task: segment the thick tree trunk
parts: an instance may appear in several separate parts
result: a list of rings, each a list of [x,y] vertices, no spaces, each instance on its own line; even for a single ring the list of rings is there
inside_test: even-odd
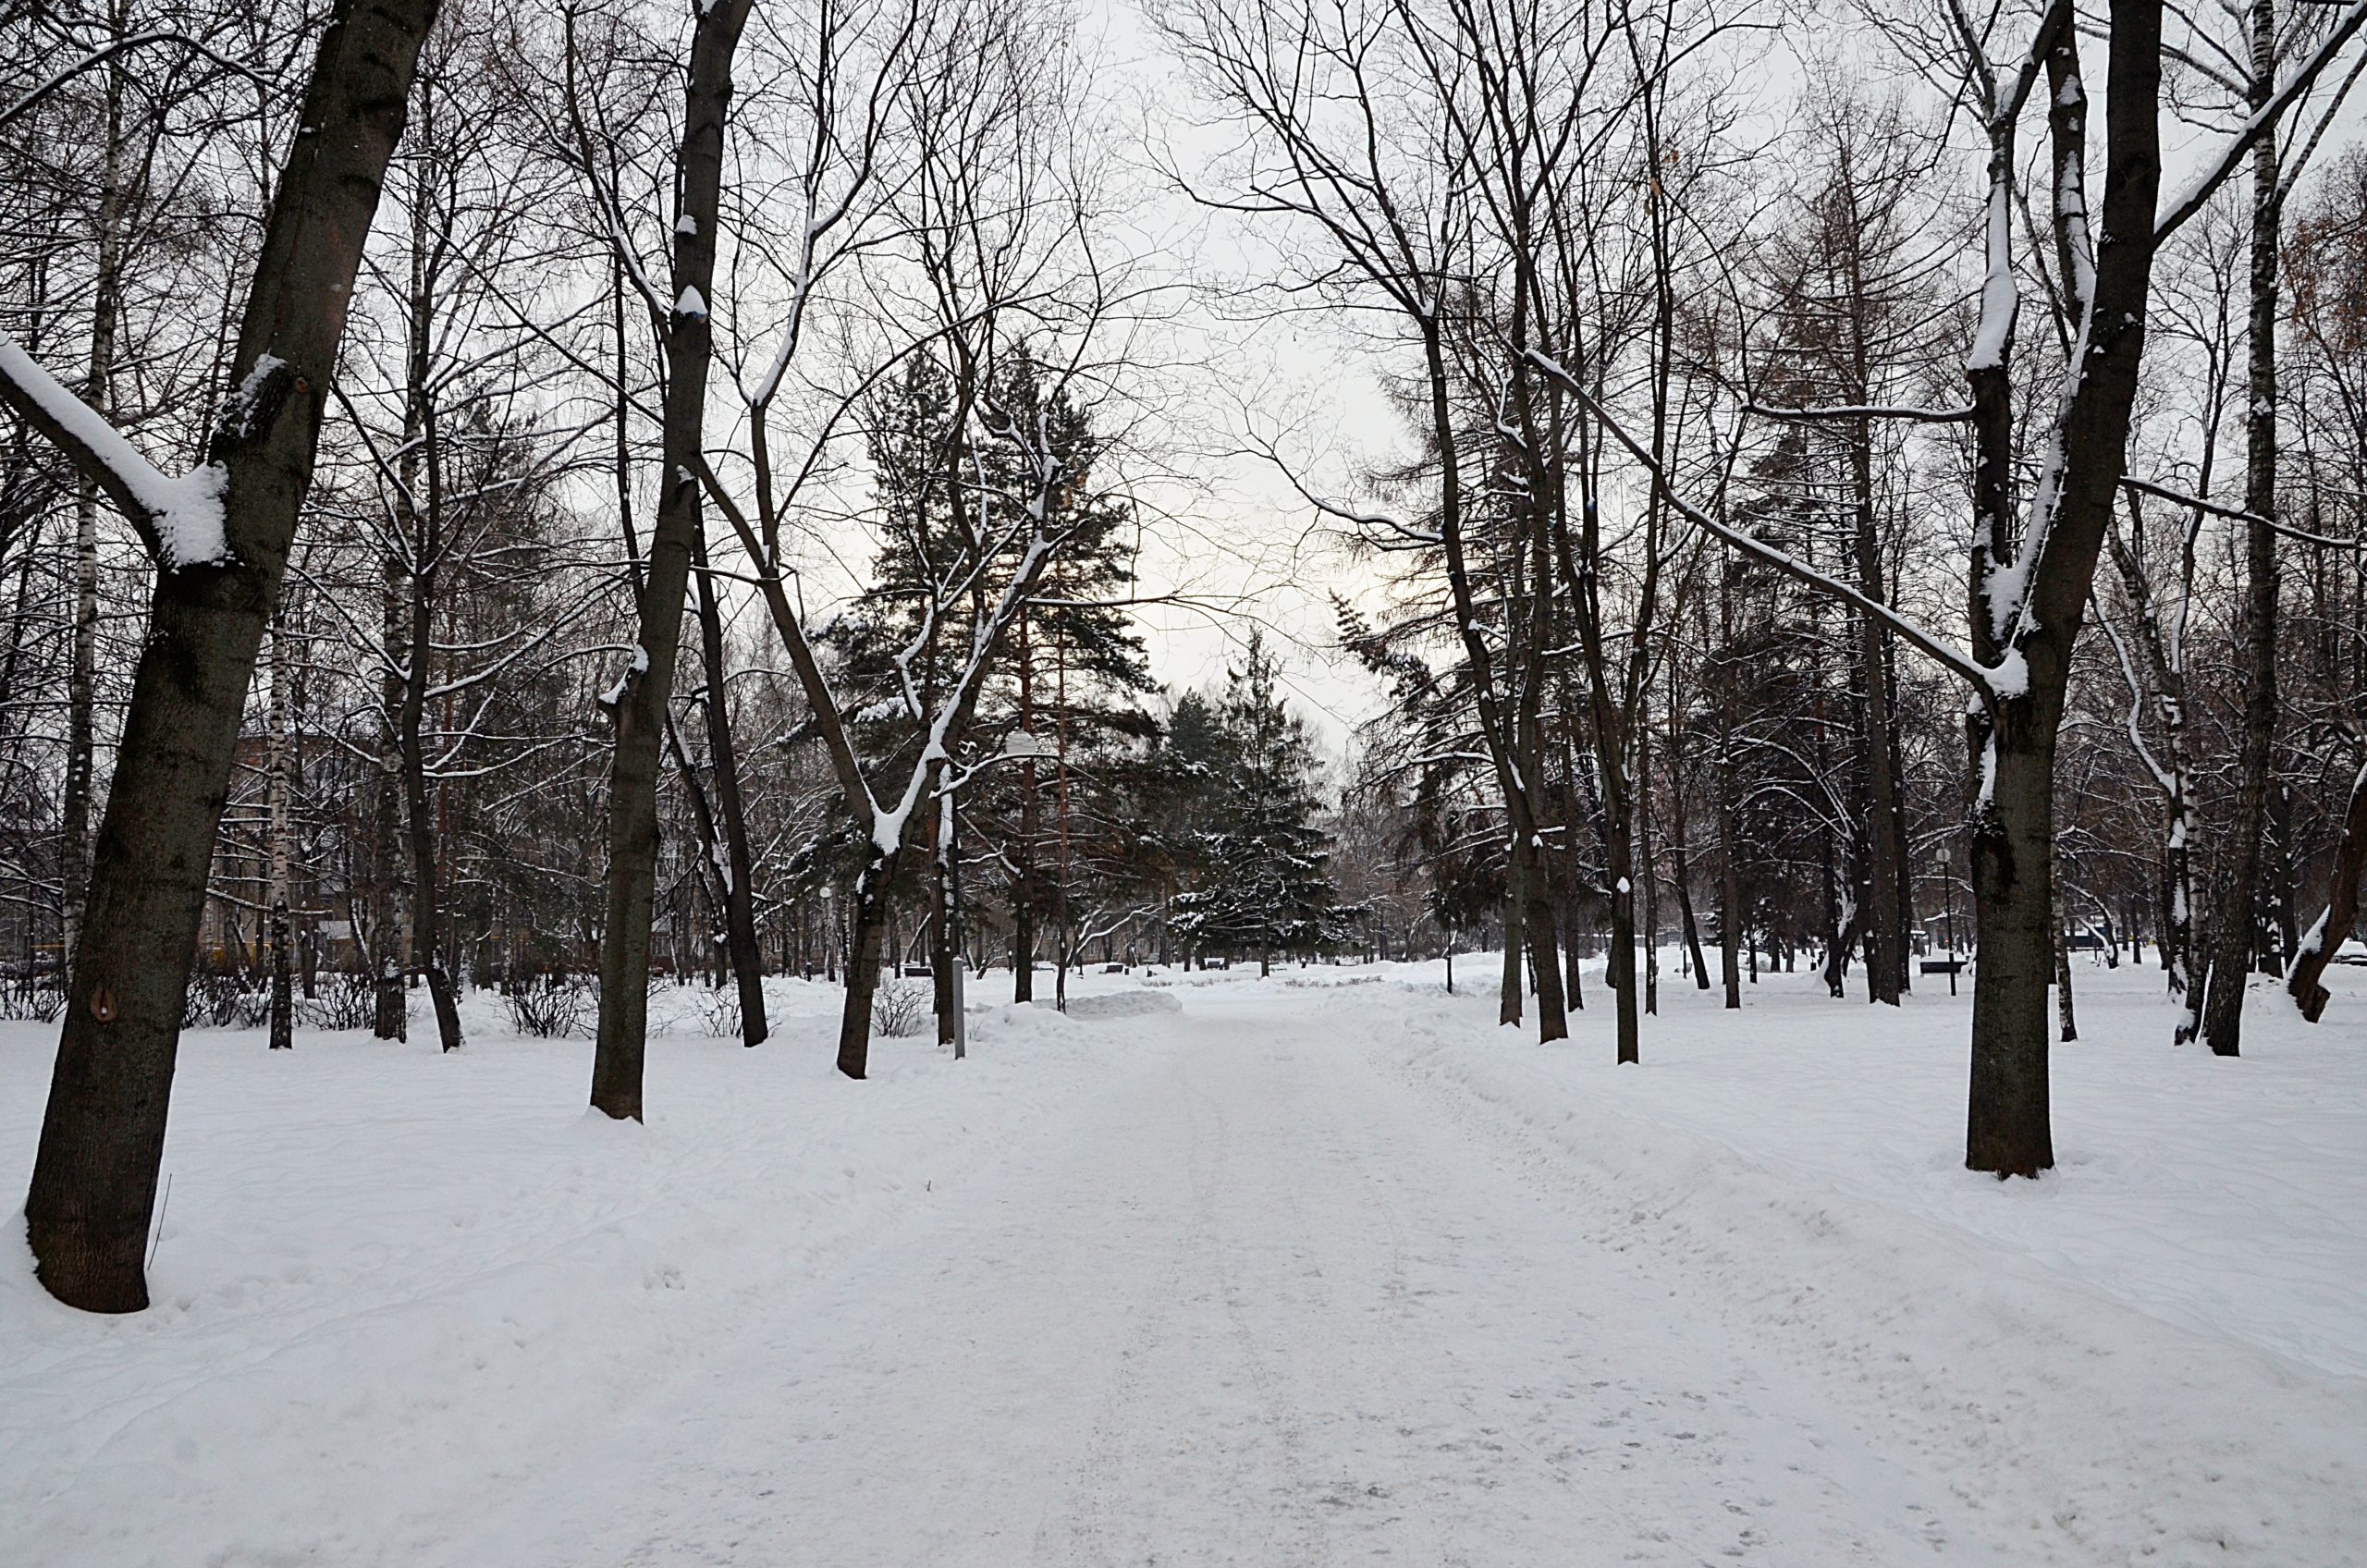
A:
[[[693,28],[678,164],[680,213],[672,232],[671,307],[668,314],[660,498],[640,596],[638,647],[617,696],[609,808],[609,854],[600,958],[600,998],[591,1102],[615,1119],[642,1120],[648,978],[658,841],[657,790],[663,741],[694,543],[700,536],[705,393],[714,346],[709,314],[732,61],[751,0],[723,0],[700,11]]]
[[[355,274],[387,161],[399,136],[420,42],[435,18],[434,0],[385,0],[365,7],[342,0],[333,9],[305,96],[298,136],[274,200],[231,369],[243,403],[213,435],[210,453],[221,468],[228,560],[160,569],[105,815],[98,836],[88,905],[27,1206],[28,1233],[42,1282],[64,1303],[89,1310],[120,1312],[146,1306],[143,1251],[154,1196],[185,990],[203,910],[207,874],[254,664],[313,469],[320,420]]]
[[[2054,964],[2051,876],[2053,848],[2052,795],[2054,750],[2052,726],[2036,724],[2021,704],[2005,705],[2006,719],[1993,735],[1994,778],[1987,799],[1976,806],[1970,837],[1971,877],[1977,902],[1980,956],[1975,971],[1967,1163],[1969,1168],[2004,1176],[2032,1176],[2052,1167],[2047,1002]]]
[[[866,1076],[874,1003],[887,946],[890,910],[887,892],[893,883],[897,856],[877,859],[857,880],[852,913],[853,930],[846,974],[847,982],[837,1053],[837,1068],[846,1077],[861,1081]]]
[[[2308,1022],[2318,1023],[2331,998],[2321,977],[2341,944],[2349,937],[2358,918],[2360,878],[2367,864],[2367,768],[2362,768],[2352,783],[2328,891],[2327,906],[2313,927],[2298,944],[2296,959],[2286,986]]]

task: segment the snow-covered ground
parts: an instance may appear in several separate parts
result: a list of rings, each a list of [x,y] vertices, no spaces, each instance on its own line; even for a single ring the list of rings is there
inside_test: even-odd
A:
[[[1958,1166],[1968,1001],[1927,989],[1899,1011],[1828,999],[1809,976],[1767,976],[1738,1017],[1670,972],[1639,1070],[1613,1068],[1603,993],[1554,1047],[1493,1027],[1488,960],[1465,958],[1452,999],[1430,964],[1182,974],[1086,977],[1077,1017],[988,1008],[961,1064],[922,1041],[882,1041],[866,1084],[829,1071],[830,988],[776,984],[777,1039],[755,1052],[698,1034],[694,997],[665,993],[644,1129],[585,1117],[589,1046],[511,1038],[479,998],[464,1053],[312,1034],[276,1056],[252,1034],[195,1033],[183,1043],[150,1313],[118,1320],[74,1315],[38,1292],[14,1223],[0,1266],[0,1563],[448,1565],[1208,1563],[2244,1563],[2284,1568],[2367,1561],[2367,984],[2338,968],[2327,1023],[2307,1027],[2273,990],[2257,996],[2239,1062],[2171,1049],[2156,971],[2077,969],[2081,1041],[2055,1054],[2057,1171],[2035,1184],[1974,1178]],[[22,1190],[45,1087],[50,1030],[0,1025],[0,1183]]]

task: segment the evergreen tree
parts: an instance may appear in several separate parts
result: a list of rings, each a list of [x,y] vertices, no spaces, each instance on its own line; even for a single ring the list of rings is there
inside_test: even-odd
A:
[[[1304,719],[1291,711],[1278,691],[1279,661],[1253,631],[1241,667],[1229,671],[1226,691],[1214,711],[1214,736],[1186,738],[1193,751],[1212,740],[1215,755],[1204,761],[1169,749],[1174,763],[1195,769],[1208,814],[1196,836],[1198,885],[1173,900],[1175,931],[1194,946],[1235,955],[1255,950],[1263,974],[1269,973],[1273,954],[1312,952],[1337,940],[1343,916],[1328,873],[1329,836],[1317,827],[1316,753]]]

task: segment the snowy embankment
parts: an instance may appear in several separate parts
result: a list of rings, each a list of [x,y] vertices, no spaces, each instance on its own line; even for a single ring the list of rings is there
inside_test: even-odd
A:
[[[123,1319],[89,1317],[57,1305],[37,1288],[17,1214],[0,1243],[0,1563],[249,1564],[263,1542],[322,1541],[320,1562],[377,1561],[393,1522],[448,1488],[532,1468],[539,1448],[592,1423],[650,1384],[683,1376],[771,1300],[981,1173],[1094,1078],[1095,1059],[1073,1024],[1023,1010],[992,1010],[974,1021],[977,1057],[957,1065],[925,1038],[877,1042],[870,1083],[850,1084],[831,1069],[837,988],[774,981],[774,1041],[755,1050],[700,1034],[694,990],[655,992],[646,1126],[619,1125],[587,1110],[588,1042],[517,1038],[487,993],[467,999],[468,1048],[447,1058],[415,1017],[409,1045],[300,1030],[293,1052],[269,1053],[259,1032],[194,1031],[184,1036],[164,1167],[171,1182],[151,1268],[153,1309]],[[32,1161],[55,1029],[0,1024],[0,1181],[18,1195]]]

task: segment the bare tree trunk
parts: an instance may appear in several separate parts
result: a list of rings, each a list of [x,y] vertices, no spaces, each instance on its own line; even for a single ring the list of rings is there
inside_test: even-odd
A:
[[[2298,945],[2296,958],[2286,986],[2309,1023],[2319,1022],[2331,996],[2322,983],[2323,973],[2342,943],[2349,937],[2358,918],[2360,878],[2367,864],[2367,768],[2361,769],[2351,787],[2329,887],[2326,910]]]
[[[70,962],[84,918],[91,858],[90,825],[95,762],[95,670],[98,619],[98,484],[87,473],[80,478],[76,503],[75,587],[65,772],[61,806],[61,973]],[[113,416],[112,385],[121,286],[121,224],[124,201],[121,138],[125,55],[112,55],[104,70],[106,105],[86,397],[102,415]],[[113,31],[120,38],[125,26],[120,4],[113,7]]]
[[[2062,907],[2066,901],[2058,897],[2054,939],[2054,974],[2058,1023],[2058,1043],[2073,1043],[2078,1037],[2074,1009],[2069,939],[2069,923]],[[2064,885],[2058,870],[2054,876],[2054,884],[2059,890]]]
[[[657,793],[661,750],[695,541],[700,537],[705,394],[714,349],[709,317],[732,61],[752,0],[722,0],[699,11],[693,29],[677,169],[680,213],[672,230],[671,306],[666,318],[663,451],[659,500],[638,606],[638,646],[617,697],[609,805],[609,860],[600,956],[600,994],[591,1104],[614,1119],[642,1120],[649,965],[658,842]]]
[[[1616,1062],[1624,1065],[1640,1062],[1639,1013],[1637,979],[1633,837],[1624,783],[1604,789],[1606,869],[1611,886],[1611,947],[1605,984],[1614,991]],[[1611,759],[1606,744],[1606,780],[1618,764]]]
[[[1734,699],[1731,681],[1721,680],[1718,714],[1719,752],[1717,771],[1720,864],[1720,928],[1721,971],[1726,1010],[1741,1009],[1740,947],[1742,921],[1735,769],[1733,753]],[[1732,645],[1732,564],[1723,563],[1720,571],[1721,648]]]
[[[1523,928],[1526,899],[1518,888],[1516,871],[1503,900],[1502,920],[1503,928],[1502,957],[1500,986],[1499,1026],[1517,1026],[1522,1023],[1525,1008],[1525,988],[1523,972]]]
[[[1901,807],[1894,767],[1895,743],[1887,675],[1887,638],[1880,622],[1870,614],[1856,616],[1864,701],[1862,732],[1869,816],[1864,831],[1868,902],[1858,924],[1871,1000],[1899,1006],[1905,984],[1905,951],[1898,939],[1906,923],[1902,913],[1905,867],[1898,860],[1895,827]],[[1856,498],[1854,555],[1860,593],[1878,602],[1887,597],[1875,522],[1870,421],[1858,421],[1852,443],[1852,474]]]
[[[1976,807],[1970,838],[1971,879],[1978,905],[1980,950],[1974,983],[1971,1067],[1968,1126],[1968,1166],[1997,1174],[2032,1176],[2053,1166],[2046,1004],[2054,965],[2051,875],[2053,848],[2053,728],[2028,722],[2025,704],[2006,707],[2007,720],[1993,732],[1994,779],[1988,801]]]
[[[423,708],[429,676],[427,661],[432,646],[433,607],[440,538],[437,462],[429,435],[429,518],[420,569],[413,573],[410,655],[399,733],[411,859],[413,962],[423,970],[437,1023],[440,1047],[445,1052],[459,1049],[463,1043],[454,987],[444,949],[437,836],[426,784]]]
[[[700,631],[705,679],[704,704],[723,857],[716,868],[722,877],[726,946],[737,988],[743,1046],[754,1047],[768,1035],[762,983],[764,965],[754,918],[753,860],[728,700],[727,671],[720,610],[709,573],[703,531],[692,538],[694,596]]]
[[[399,846],[402,833],[400,716],[404,707],[408,634],[404,607],[408,601],[407,573],[401,557],[389,550],[382,564],[383,646],[386,663],[380,678],[380,718],[372,824],[369,957],[374,966],[374,1035],[378,1039],[401,1040],[407,1037],[407,1001],[404,979],[411,963]],[[414,491],[420,410],[415,398],[407,407],[403,435],[402,490],[407,495]]]
[[[865,1078],[875,998],[881,971],[890,910],[889,897],[900,854],[876,858],[857,879],[851,913],[852,931],[846,972],[846,999],[842,1010],[837,1056],[838,1070],[848,1078],[859,1080]]]
[[[2255,905],[2277,712],[2277,630],[2280,578],[2274,519],[2278,444],[2275,404],[2280,210],[2277,189],[2281,173],[2274,128],[2261,136],[2253,150],[2247,412],[2245,655],[2243,725],[2235,802],[2226,839],[2226,872],[2219,891],[2215,935],[2200,1032],[2215,1056],[2239,1055],[2244,994],[2258,942]],[[2264,110],[2276,86],[2275,0],[2252,0],[2250,98],[2255,113]]]
[[[66,1304],[92,1311],[134,1311],[147,1305],[143,1252],[155,1191],[185,989],[203,911],[207,874],[254,664],[313,468],[319,423],[354,277],[387,161],[400,134],[420,42],[435,18],[434,0],[340,1],[332,10],[304,99],[301,126],[272,205],[231,370],[242,393],[238,417],[216,427],[210,453],[222,469],[227,560],[162,567],[93,864],[91,893],[27,1206],[28,1233],[43,1284]],[[18,412],[72,450],[74,444],[9,386]]]
[[[288,657],[284,607],[276,609],[271,621],[266,779],[270,871],[268,894],[271,965],[269,1013],[269,1049],[292,1049],[292,998],[289,909],[293,827],[290,809],[288,723]]]
[[[929,925],[934,1011],[938,1044],[962,1054],[961,1010],[963,1003],[954,968],[960,958],[956,928],[954,874],[957,804],[952,792],[946,793],[933,814],[929,839],[931,905]]]
[[[1033,753],[1019,763],[1021,797],[1020,827],[1012,856],[1014,869],[1012,880],[1013,1004],[1022,1005],[1033,1002],[1033,977],[1037,900],[1036,851],[1040,829],[1037,769]],[[1019,728],[1033,734],[1032,653],[1029,618],[1023,608],[1017,621]]]

